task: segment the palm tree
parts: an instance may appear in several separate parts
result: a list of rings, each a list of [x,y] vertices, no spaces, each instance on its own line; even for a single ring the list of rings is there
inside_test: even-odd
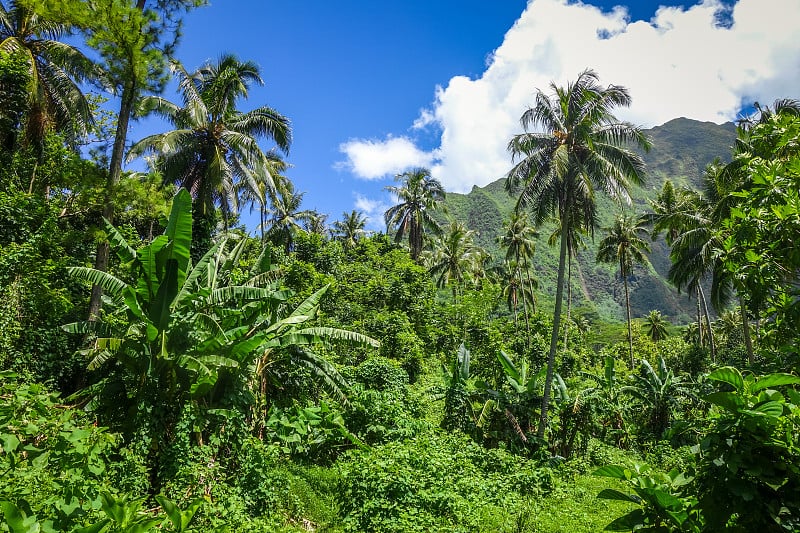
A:
[[[509,310],[513,313],[515,328],[516,329],[518,325],[518,308],[521,299],[523,303],[523,308],[527,308],[525,302],[532,302],[534,298],[531,285],[526,283],[521,276],[521,269],[512,261],[505,261],[501,272],[502,290],[502,295],[505,300]],[[528,318],[526,314],[526,324],[529,332]]]
[[[425,257],[429,272],[436,277],[437,287],[443,288],[451,284],[454,300],[457,299],[459,285],[464,282],[465,278],[471,271],[476,261],[480,263],[485,259],[485,254],[482,249],[476,246],[473,241],[474,231],[467,229],[465,225],[459,222],[451,221],[440,237],[434,242],[432,251],[426,252]]]
[[[666,244],[671,247],[671,258],[674,264],[670,279],[680,291],[685,284],[689,291],[696,293],[697,303],[698,344],[705,345],[704,339],[708,338],[713,356],[715,350],[713,332],[703,333],[710,330],[702,325],[704,315],[710,329],[710,320],[702,282],[707,270],[706,260],[701,259],[710,252],[710,248],[703,249],[698,243],[707,243],[711,235],[709,215],[710,206],[696,191],[685,188],[676,189],[670,180],[666,180],[656,199],[649,202],[652,212],[642,215],[641,221],[652,227],[651,238],[654,240],[664,231]],[[687,271],[695,274],[686,279]]]
[[[270,192],[277,184],[287,180],[283,173],[289,166],[281,156],[273,150],[265,154],[267,159],[265,168],[266,172],[260,173],[254,176],[254,180],[249,183],[238,183],[238,193],[239,201],[250,205],[250,213],[256,206],[259,211],[262,244],[265,240],[266,220],[268,215]]]
[[[344,212],[342,216],[342,220],[333,222],[332,234],[336,239],[341,241],[345,249],[353,248],[359,239],[365,234],[366,219],[361,211],[353,210],[350,213]]]
[[[440,182],[431,176],[430,171],[424,168],[417,168],[398,175],[394,178],[403,186],[388,186],[384,188],[400,200],[398,204],[388,209],[384,215],[387,229],[395,229],[395,242],[400,242],[407,234],[412,259],[416,261],[420,256],[422,249],[424,230],[429,230],[436,234],[441,232],[439,225],[431,214],[445,198],[445,192]]]
[[[660,311],[656,310],[651,310],[649,314],[645,319],[645,323],[648,335],[654,343],[664,339],[668,336],[667,327],[668,323],[664,319]]]
[[[597,256],[597,260],[601,262],[618,262],[620,269],[620,275],[624,283],[630,357],[630,368],[634,368],[633,345],[628,279],[632,274],[634,263],[647,264],[648,260],[645,254],[650,252],[650,247],[645,237],[648,233],[640,221],[626,215],[618,215],[612,227],[607,229],[608,235],[600,242]]]
[[[725,166],[718,159],[707,167],[703,178],[703,193],[688,191],[684,193],[689,204],[686,209],[685,222],[679,236],[673,241],[670,255],[672,262],[667,278],[680,290],[685,287],[698,293],[698,307],[702,304],[702,313],[705,318],[705,329],[698,315],[700,340],[706,334],[709,341],[712,360],[716,359],[716,345],[711,324],[708,302],[703,291],[703,281],[710,276],[711,282],[711,301],[714,308],[720,311],[727,305],[731,298],[732,290],[731,278],[718,257],[717,251],[723,247],[722,235],[716,230],[723,215],[722,200],[727,194],[725,190],[726,173]]]
[[[506,184],[507,190],[519,193],[517,207],[533,206],[534,224],[539,225],[555,215],[561,222],[559,265],[553,326],[538,435],[543,438],[547,422],[548,405],[550,400],[562,306],[567,249],[572,228],[593,229],[595,222],[595,192],[598,188],[614,199],[630,202],[629,183],[641,183],[644,178],[644,163],[641,157],[628,147],[637,145],[644,149],[649,149],[650,142],[638,127],[617,120],[612,113],[613,107],[630,105],[631,100],[627,89],[612,85],[605,88],[600,86],[597,74],[587,69],[565,88],[551,84],[552,96],[537,90],[534,106],[523,113],[520,123],[526,132],[513,137],[508,146],[514,160],[520,159],[509,172]],[[529,132],[529,127],[541,126],[542,132]]]
[[[688,223],[688,213],[691,209],[691,193],[685,189],[676,189],[671,180],[667,179],[664,184],[656,199],[649,202],[652,212],[642,215],[641,221],[652,227],[651,237],[654,241],[664,231],[666,243],[670,247]]]
[[[518,270],[518,275],[521,280],[523,266],[527,277],[528,291],[532,294],[533,289],[528,262],[535,252],[535,239],[538,235],[535,229],[530,225],[528,216],[525,211],[514,211],[508,221],[502,225],[506,232],[497,239],[500,245],[506,249],[505,261],[509,264],[514,264]],[[527,331],[530,335],[530,326],[527,299],[523,298],[523,307]]]
[[[250,187],[255,198],[263,198],[263,189],[274,189],[275,166],[258,145],[257,138],[266,138],[274,141],[278,149],[287,154],[291,143],[291,129],[288,119],[266,105],[243,113],[236,108],[239,100],[247,97],[251,84],[263,84],[258,68],[253,62],[243,62],[232,55],[223,55],[215,64],[207,64],[191,75],[178,62],[171,65],[178,77],[184,105],[179,106],[160,97],[152,96],[142,99],[139,114],[156,113],[168,121],[177,129],[143,138],[130,149],[128,160],[150,153],[157,154],[156,166],[168,181],[187,189],[196,201],[196,218],[213,218],[215,205],[219,205],[226,225],[229,215],[237,211],[240,191]]]
[[[296,193],[291,182],[287,180],[277,184],[276,190],[270,190],[271,207],[268,211],[269,216],[267,222],[269,227],[265,234],[266,238],[277,244],[282,244],[287,254],[291,252],[295,233],[302,230],[301,223],[308,223],[313,215],[313,211],[300,209],[304,193]]]
[[[316,210],[311,210],[310,215],[303,225],[305,231],[310,234],[316,234],[325,237],[328,235],[328,228],[326,223],[328,216],[327,214],[317,212]]]
[[[11,0],[7,7],[0,1],[0,51],[21,56],[28,67],[28,100],[24,130],[27,141],[41,154],[44,137],[48,131],[56,130],[64,134],[67,141],[73,144],[86,134],[87,127],[93,123],[91,109],[78,83],[94,78],[96,73],[93,63],[78,49],[59,40],[70,32],[66,25],[46,20],[32,10]]]

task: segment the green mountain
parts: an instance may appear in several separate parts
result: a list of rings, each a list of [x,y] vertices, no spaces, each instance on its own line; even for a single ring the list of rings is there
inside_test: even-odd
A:
[[[707,164],[718,158],[728,160],[737,133],[733,122],[721,125],[680,118],[646,131],[654,143],[652,149],[643,155],[648,169],[646,185],[632,189],[633,205],[625,208],[639,214],[648,210],[648,200],[655,197],[666,179],[670,179],[677,185],[699,187],[701,176]],[[573,265],[571,288],[573,306],[583,313],[595,313],[605,319],[622,320],[624,316],[623,287],[615,265],[595,263],[597,245],[620,207],[604,197],[599,200],[600,227],[593,238],[586,238],[586,248],[580,251]],[[513,209],[515,200],[505,192],[503,178],[483,187],[475,186],[469,194],[448,193],[445,203],[450,217],[463,222],[477,232],[477,243],[489,251],[498,262],[504,253],[495,242]],[[646,316],[653,308],[658,310],[675,322],[684,323],[690,321],[695,312],[694,302],[684,294],[679,294],[665,279],[670,264],[668,247],[660,240],[652,243],[651,266],[637,268],[630,284],[632,312],[635,317]],[[558,264],[558,249],[546,243],[554,229],[553,225],[541,227],[534,260],[534,267],[539,283],[539,295],[544,305],[553,304]]]

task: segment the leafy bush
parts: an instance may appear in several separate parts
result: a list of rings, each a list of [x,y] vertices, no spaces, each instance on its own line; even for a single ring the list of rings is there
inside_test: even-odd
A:
[[[362,384],[367,388],[379,391],[400,391],[407,385],[409,380],[407,372],[394,361],[383,357],[372,357],[361,363],[350,373],[348,377]]]
[[[51,526],[62,531],[78,524],[100,507],[102,495],[110,490],[112,483],[107,466],[112,460],[125,461],[114,452],[119,438],[103,429],[96,427],[78,411],[64,407],[58,395],[50,393],[42,385],[17,383],[15,373],[0,373],[0,442],[2,449],[0,456],[0,469],[3,473],[3,481],[0,485],[0,499],[29,517],[35,515],[50,517]]]
[[[712,532],[797,531],[800,526],[800,414],[800,394],[793,388],[800,384],[800,377],[788,374],[772,374],[764,376],[742,375],[736,368],[724,367],[709,374],[707,378],[717,384],[717,391],[705,396],[704,400],[716,408],[711,412],[715,422],[705,430],[700,444],[694,448],[694,466],[683,473],[673,470],[665,474],[644,467],[626,468],[618,466],[603,467],[595,474],[626,481],[636,494],[629,494],[609,489],[600,493],[599,497],[629,502],[640,506],[607,526],[609,530],[674,531]]]
[[[553,481],[551,472],[535,463],[512,455],[500,449],[487,450],[463,435],[428,433],[404,442],[394,442],[366,451],[352,451],[339,466],[341,473],[341,485],[338,493],[345,530],[365,532],[434,531],[477,531],[485,527],[482,523],[487,514],[504,515],[507,509],[518,505],[528,496],[542,494],[552,489]]]

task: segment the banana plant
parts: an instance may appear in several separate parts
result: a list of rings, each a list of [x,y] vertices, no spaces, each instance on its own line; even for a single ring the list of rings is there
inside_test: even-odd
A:
[[[282,287],[279,270],[272,267],[267,250],[256,262],[244,284],[232,284],[245,243],[243,239],[228,249],[229,236],[220,238],[195,265],[191,265],[191,198],[184,189],[176,194],[164,234],[135,250],[111,224],[106,224],[109,239],[133,281],[128,283],[109,273],[87,268],[72,268],[71,273],[76,277],[102,286],[111,300],[111,311],[97,320],[66,325],[66,331],[97,335],[88,353],[92,356],[89,369],[99,369],[111,360],[118,361],[134,379],[123,380],[137,405],[176,406],[187,400],[203,405],[206,410],[218,408],[232,386],[250,387],[264,394],[271,369],[287,362],[308,367],[341,399],[345,384],[332,365],[314,353],[313,346],[332,339],[373,346],[379,344],[369,337],[348,331],[311,325],[327,287],[321,288],[296,307],[288,305],[293,293]],[[98,393],[106,385],[101,382],[94,392]]]
[[[670,426],[674,412],[678,406],[681,398],[694,398],[688,383],[683,381],[668,368],[663,358],[659,356],[659,362],[655,370],[647,360],[642,360],[640,374],[632,376],[633,384],[628,386],[622,387],[621,391],[628,394],[641,403],[647,416],[647,426],[655,438],[660,438]]]

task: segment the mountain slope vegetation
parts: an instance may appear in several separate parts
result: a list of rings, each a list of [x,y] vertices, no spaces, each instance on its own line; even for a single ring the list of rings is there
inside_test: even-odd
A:
[[[734,123],[717,124],[684,118],[679,118],[645,131],[653,143],[651,150],[643,155],[648,168],[645,186],[632,189],[633,204],[624,211],[637,216],[649,209],[648,200],[655,198],[667,178],[676,185],[699,189],[704,169],[717,158],[727,160],[737,134]],[[624,316],[623,288],[614,266],[596,263],[598,236],[585,238],[586,247],[578,251],[573,264],[572,289],[572,303],[584,313],[589,313],[605,320],[622,320]],[[503,221],[510,217],[515,201],[505,190],[505,177],[482,187],[475,186],[469,194],[448,193],[445,203],[448,215],[477,232],[475,243],[490,252],[498,262],[503,256],[496,238],[501,235]],[[669,249],[661,238],[652,243],[652,251],[648,256],[650,265],[636,267],[631,282],[632,316],[644,317],[652,310],[657,310],[673,321],[687,323],[694,314],[694,302],[671,285],[666,278],[670,266]],[[554,297],[558,260],[558,248],[548,245],[548,240],[556,228],[554,224],[549,224],[540,229],[533,263],[543,301],[549,305]],[[610,226],[620,207],[604,197],[597,200],[601,229]]]

